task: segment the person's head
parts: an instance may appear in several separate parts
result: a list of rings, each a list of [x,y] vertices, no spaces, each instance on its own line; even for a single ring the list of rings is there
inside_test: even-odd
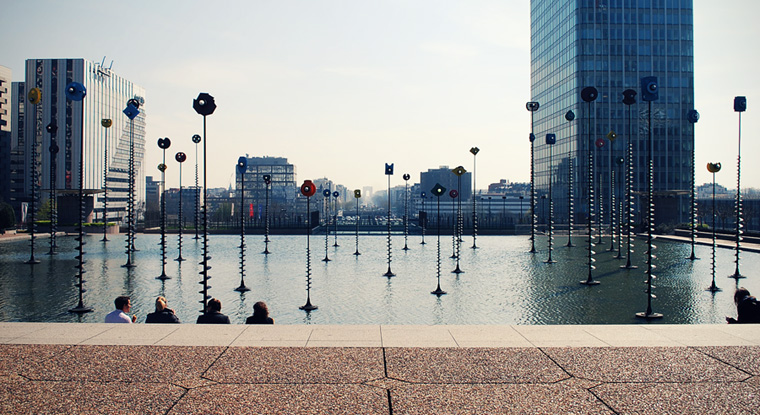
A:
[[[207,307],[208,311],[213,311],[220,312],[221,310],[221,301],[217,299],[213,298],[208,301]]]
[[[745,288],[741,287],[736,290],[734,297],[734,301],[737,305],[743,300],[747,297],[750,296],[750,292]]]
[[[264,317],[268,317],[269,311],[268,313],[268,308],[265,302],[261,301],[257,302],[253,305],[253,307],[254,315]]]
[[[155,306],[155,310],[156,312],[160,312],[167,308],[167,301],[164,296],[160,296],[156,298]]]
[[[121,310],[125,312],[128,312],[131,307],[131,303],[130,298],[129,296],[120,296],[115,299],[114,303],[116,309]]]

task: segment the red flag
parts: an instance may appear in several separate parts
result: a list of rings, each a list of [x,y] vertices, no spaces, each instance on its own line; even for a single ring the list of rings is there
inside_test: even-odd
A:
[[[252,218],[254,213],[253,206],[253,204],[251,203],[249,203],[249,218]]]

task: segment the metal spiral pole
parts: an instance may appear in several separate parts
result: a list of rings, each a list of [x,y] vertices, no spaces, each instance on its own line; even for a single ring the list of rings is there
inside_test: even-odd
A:
[[[307,246],[306,253],[307,251],[306,270],[306,278],[307,300],[304,306],[299,307],[299,309],[309,312],[318,309],[318,307],[311,304],[310,299],[310,290],[312,285],[311,278],[311,266],[310,243],[311,228],[310,221],[310,197],[311,196],[307,195]],[[306,183],[301,188],[303,193],[307,193],[303,191]],[[313,186],[312,189],[308,189],[313,193]]]
[[[201,313],[206,314],[207,303],[210,298],[209,291],[211,287],[208,282],[211,278],[208,271],[212,268],[209,264],[211,257],[209,251],[208,228],[208,210],[207,187],[207,131],[207,116],[212,114],[216,110],[216,105],[212,96],[206,93],[200,93],[198,97],[193,101],[193,107],[196,112],[203,116],[203,179],[204,189],[203,193],[202,218],[203,231],[202,246],[202,271],[198,274],[202,275],[202,280],[198,283],[203,286],[200,292],[203,298],[199,301],[202,305]]]
[[[265,189],[265,240],[264,238],[265,246],[265,250],[261,253],[267,255],[271,252],[268,249],[268,245],[270,241],[269,236],[270,229],[269,206],[269,199],[270,187],[271,179],[269,175],[264,175]],[[243,211],[241,210],[241,215]],[[243,208],[241,205],[242,210]]]
[[[183,197],[182,174],[182,166],[186,158],[186,154],[183,152],[179,152],[175,155],[175,159],[179,164],[179,195],[178,218],[178,257],[174,260],[179,262],[186,261],[182,256],[183,230],[184,226],[183,205]]]
[[[735,272],[728,277],[738,279],[745,278],[740,272],[740,246],[742,239],[744,223],[741,190],[741,114],[746,108],[746,98],[742,97],[735,97],[734,108],[739,114],[738,156],[737,157],[737,186],[735,203],[736,219],[735,244]]]
[[[632,236],[634,228],[634,208],[635,202],[632,193],[633,189],[634,175],[633,147],[632,140],[632,118],[631,114],[632,106],[635,102],[636,91],[629,89],[623,92],[623,103],[628,107],[628,123],[626,165],[625,184],[625,201],[624,205],[626,214],[625,225],[627,251],[626,264],[619,267],[623,269],[634,269],[639,268],[631,263],[633,248]]]
[[[457,258],[456,246],[457,234],[457,228],[458,224],[457,222],[455,205],[455,200],[458,194],[456,190],[452,189],[449,193],[452,203],[451,221],[452,227],[451,226],[452,234],[452,254],[450,257],[452,260]]]
[[[427,213],[425,209],[425,205],[426,193],[422,191],[421,195],[422,205],[422,211],[424,214],[424,219],[420,219],[421,233],[421,240],[420,245],[425,245],[426,244],[425,239],[427,220]]]
[[[654,262],[656,258],[654,251],[657,247],[653,244],[654,236],[654,218],[655,206],[653,198],[654,178],[653,144],[652,111],[652,100],[649,100],[649,123],[648,128],[649,140],[648,156],[647,205],[647,261],[646,259],[647,268],[646,272],[647,278],[646,282],[647,288],[645,292],[647,295],[647,307],[645,312],[636,313],[636,317],[649,319],[654,318],[661,318],[664,316],[660,313],[653,313],[651,304],[652,299],[657,297],[653,293],[653,289],[656,288],[653,283],[656,278],[654,271],[655,267]]]
[[[32,144],[30,176],[31,183],[31,195],[29,211],[29,219],[27,227],[30,232],[30,258],[24,263],[33,265],[41,262],[35,258],[35,244],[37,227],[36,222],[36,214],[38,198],[39,198],[37,190],[39,183],[39,174],[38,167],[40,163],[38,159],[40,154],[37,151],[38,141],[35,133]]]
[[[239,259],[240,285],[234,290],[243,293],[251,290],[245,284],[244,280],[245,272],[245,217],[244,213],[245,199],[245,174],[247,170],[247,157],[241,156],[238,161],[237,166],[237,170],[241,177],[240,198],[240,246]]]
[[[75,285],[78,289],[78,306],[68,310],[69,312],[81,314],[94,311],[93,309],[84,305],[83,294],[87,291],[84,287],[85,282],[84,277],[86,271],[84,268],[85,261],[83,256],[87,253],[84,250],[85,241],[84,240],[84,224],[86,213],[86,207],[84,193],[84,158],[85,154],[84,139],[84,111],[82,108],[80,125],[81,131],[80,141],[79,170],[78,184],[79,190],[78,195],[79,211],[78,237],[75,239],[78,243],[76,260],[78,264],[73,268],[77,269],[77,282]],[[83,84],[72,82],[66,86],[66,95],[68,100],[75,101],[82,101],[86,95],[86,90]]]
[[[329,234],[330,216],[330,192],[328,188],[323,191],[323,208],[325,212],[325,242],[325,258],[321,261],[326,262],[331,261],[328,255]]]
[[[477,210],[476,198],[477,191],[476,180],[476,157],[479,151],[480,151],[478,147],[473,147],[469,150],[473,155],[473,184],[472,189],[473,211],[472,218],[473,216],[473,242],[472,249],[476,249],[478,248],[476,244],[478,221]],[[490,209],[490,203],[489,205],[489,211]],[[490,220],[490,214],[489,217]]]
[[[356,200],[356,213],[355,236],[355,249],[354,256],[362,255],[359,251],[359,226],[361,217],[359,211],[359,199],[361,196],[361,191],[358,189],[354,191],[354,196]]]
[[[338,202],[339,192],[335,191],[334,190],[333,194],[335,206],[333,217],[334,233],[334,242],[333,247],[339,247],[338,241],[337,236],[338,238],[338,226],[337,222]],[[330,203],[329,200],[328,203]]]
[[[594,250],[595,245],[594,241],[595,205],[594,174],[594,162],[593,153],[589,150],[588,159],[588,196],[589,202],[588,221],[587,258],[588,276],[586,280],[580,282],[581,284],[588,285],[596,285],[600,282],[593,279],[593,270],[595,270],[595,260],[594,255],[596,254]]]
[[[625,225],[624,216],[624,189],[620,192],[620,196],[617,200],[617,227],[616,225],[617,233],[617,246],[615,259],[623,259],[623,234]],[[618,173],[616,176],[620,182],[620,185],[624,187],[626,181],[624,178],[623,168],[625,161],[624,157],[620,156],[616,160],[618,167]]]
[[[602,244],[603,242],[604,213],[604,195],[602,191],[603,185],[602,175],[599,175],[598,196],[598,201],[597,205],[598,211],[598,218],[596,223],[598,224],[597,229],[598,235],[597,244]]]
[[[409,195],[408,188],[408,181],[410,178],[410,174],[405,174],[402,176],[405,182],[404,201],[404,216],[403,220],[404,232],[404,247],[401,249],[405,251],[409,250],[407,243],[408,241],[408,217],[409,213],[408,204]]]
[[[707,166],[708,171],[712,173],[713,178],[712,195],[712,241],[711,245],[712,251],[712,256],[711,269],[712,281],[711,286],[706,290],[714,293],[722,290],[717,287],[715,280],[716,272],[716,205],[715,190],[716,186],[715,177],[716,173],[721,170],[721,163],[708,163]]]
[[[696,194],[695,171],[696,162],[695,157],[695,131],[696,123],[699,119],[699,114],[694,108],[688,112],[687,119],[692,124],[691,147],[691,154],[692,156],[690,170],[690,235],[691,255],[686,259],[695,260],[699,259],[695,254],[695,250],[697,231],[697,207]]]
[[[50,205],[50,241],[48,255],[56,255],[56,251],[57,245],[56,241],[58,217],[57,204],[57,192],[56,188],[57,174],[57,155],[59,151],[55,135],[57,128],[55,122],[51,122],[47,127],[48,132],[51,134],[49,147],[50,157],[50,173],[49,177],[50,183],[50,191],[49,195]]]
[[[200,201],[199,181],[198,158],[198,143],[200,143],[201,139],[200,135],[196,134],[192,136],[192,140],[195,145],[195,183],[194,200],[195,204],[194,213],[194,225],[195,235],[193,239],[197,240],[200,239],[199,234],[199,229],[200,225],[199,223]]]
[[[127,219],[127,229],[125,245],[125,251],[127,258],[127,262],[121,267],[132,268],[136,266],[133,261],[134,245],[135,219],[135,168],[134,145],[134,119],[139,115],[139,103],[135,98],[128,100],[127,105],[123,112],[130,120],[129,150],[128,165],[128,187],[126,221]]]
[[[104,153],[103,176],[103,237],[102,242],[108,242],[107,236],[108,220],[108,144],[108,130],[112,123],[112,119],[101,119],[101,125],[105,128],[104,143]]]
[[[530,151],[531,153],[531,165],[530,178],[531,182],[530,191],[531,233],[530,235],[531,245],[530,253],[537,253],[535,246],[536,229],[535,198],[535,168],[534,143],[535,139],[534,130],[534,112],[538,110],[539,106],[539,102],[532,101],[527,103],[526,104],[526,108],[531,114],[531,131],[529,138],[531,145]]]
[[[461,198],[458,198],[457,201],[458,208],[456,217],[455,246],[456,266],[452,273],[459,274],[465,272],[460,269],[461,245],[462,223]],[[458,194],[461,194],[461,174],[458,174]]]
[[[387,260],[388,268],[385,274],[383,274],[385,277],[390,278],[396,275],[392,272],[391,268],[392,256],[392,247],[391,232],[392,228],[391,223],[391,201],[390,180],[390,176],[393,174],[392,165],[391,166],[390,174],[387,174],[388,169],[386,164],[386,173],[388,177],[388,192],[387,215]]]
[[[166,149],[168,149],[171,143],[169,138],[160,138],[158,141],[158,145],[162,150],[162,162],[159,166],[159,170],[161,171],[161,177],[160,212],[161,216],[160,220],[161,236],[160,240],[161,250],[162,274],[156,278],[163,281],[171,278],[165,273],[166,259],[166,197],[165,176],[165,172],[167,168],[166,161]]]
[[[617,226],[617,213],[614,207],[616,204],[616,199],[614,190],[610,194],[610,204],[611,208],[610,213],[610,246],[607,252],[615,252],[616,250],[617,234],[616,236]],[[615,189],[616,181],[616,177],[614,169],[613,170],[611,166],[610,184],[611,188]]]
[[[571,146],[568,146],[568,155],[567,153],[568,161],[568,239],[566,247],[573,247],[575,246],[572,241],[572,236],[574,221],[574,159],[572,156]],[[571,110],[567,110],[569,111],[565,114],[565,118],[568,122],[568,139],[571,135],[570,124],[575,118],[575,113]]]
[[[430,293],[439,297],[447,293],[440,288],[441,265],[441,245],[440,240],[441,230],[440,207],[440,196],[444,193],[446,189],[439,184],[437,184],[432,191],[435,196],[437,200],[437,286],[436,290],[435,290]]]
[[[544,263],[555,263],[556,261],[552,259],[553,247],[554,211],[552,185],[553,187],[553,147],[556,142],[556,134],[546,134],[546,143],[549,147],[549,182],[549,210],[548,233],[548,258]]]

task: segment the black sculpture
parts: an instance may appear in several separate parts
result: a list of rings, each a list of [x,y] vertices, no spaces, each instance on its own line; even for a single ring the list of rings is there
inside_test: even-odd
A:
[[[49,174],[50,184],[49,200],[50,208],[50,241],[48,255],[56,255],[57,244],[56,242],[58,215],[56,183],[57,179],[57,157],[59,150],[56,139],[57,126],[54,120],[45,128],[50,135],[49,154],[50,152],[50,176]]]
[[[195,181],[194,200],[195,204],[194,215],[194,223],[195,235],[193,239],[197,240],[200,239],[199,234],[199,229],[200,225],[199,223],[200,201],[199,181],[198,162],[198,145],[201,141],[201,136],[197,134],[192,136],[192,140],[195,145]]]
[[[531,131],[529,138],[531,145],[531,170],[530,174],[531,184],[530,204],[531,220],[531,234],[530,238],[531,242],[531,246],[530,253],[536,253],[537,251],[535,247],[536,222],[535,207],[535,195],[534,164],[534,143],[535,139],[534,130],[534,112],[539,109],[539,103],[534,101],[526,102],[526,108],[531,114]]]
[[[272,181],[271,179],[271,175],[265,173],[262,177],[265,185],[265,241],[265,250],[261,253],[267,255],[271,252],[268,250],[269,238],[270,223],[269,212],[269,195]]]
[[[460,269],[461,244],[462,240],[461,238],[463,230],[463,221],[461,205],[461,198],[458,198],[457,209],[457,224],[455,232],[456,238],[456,268],[451,273],[459,274],[465,272]],[[458,187],[457,194],[461,194],[461,176],[467,171],[461,166],[457,167],[451,171],[457,176],[457,183]]]
[[[129,156],[128,163],[128,186],[127,209],[127,215],[126,219],[128,225],[126,237],[126,248],[127,262],[121,267],[132,268],[136,266],[132,260],[133,253],[136,251],[134,242],[135,240],[136,223],[135,210],[135,173],[134,140],[134,120],[139,114],[140,102],[135,98],[128,100],[126,107],[123,112],[130,120]]]
[[[244,213],[245,199],[245,175],[247,171],[247,158],[244,156],[240,156],[236,166],[237,171],[241,178],[240,197],[240,247],[239,245],[240,252],[239,256],[240,260],[239,266],[240,272],[240,285],[234,290],[243,293],[251,290],[245,284],[244,280],[245,272],[245,217]]]
[[[387,216],[387,255],[388,267],[387,272],[383,275],[390,278],[396,275],[391,270],[391,256],[392,247],[391,234],[391,199],[390,182],[390,178],[394,172],[394,163],[388,164],[387,162],[385,165],[385,173],[388,177],[388,193]]]
[[[306,263],[307,273],[307,300],[304,306],[299,307],[299,309],[309,312],[318,309],[318,307],[311,304],[310,299],[311,277],[310,243],[311,227],[310,220],[311,216],[310,205],[310,198],[315,194],[316,190],[314,183],[310,180],[305,180],[300,189],[301,194],[307,198],[307,213],[306,217],[307,231],[307,259]]]
[[[330,222],[330,195],[331,193],[329,189],[323,189],[323,202],[325,221],[325,258],[321,261],[326,262],[331,261],[328,255],[329,228]]]
[[[632,105],[636,103],[636,91],[632,89],[628,89],[622,92],[623,97],[622,101],[628,109],[627,113],[628,121],[627,148],[626,158],[628,162],[626,167],[625,184],[625,201],[624,205],[626,215],[625,226],[627,253],[626,264],[619,267],[626,269],[635,269],[639,267],[632,265],[631,259],[633,251],[633,246],[632,237],[634,226],[634,197],[632,194],[633,190],[634,172],[632,136],[631,124],[632,122],[631,110]]]
[[[437,182],[433,189],[431,189],[431,193],[436,196],[437,204],[437,286],[436,290],[435,290],[430,293],[439,297],[443,295],[447,293],[440,288],[441,265],[440,244],[441,227],[440,212],[440,198],[445,192],[446,188],[438,183]]]
[[[165,172],[167,168],[166,161],[166,150],[171,146],[171,140],[167,137],[158,139],[158,145],[162,150],[162,163],[157,167],[161,173],[160,212],[161,217],[160,219],[161,237],[160,241],[161,249],[161,254],[162,270],[161,275],[156,278],[160,280],[166,280],[171,278],[165,273],[166,259],[166,197]]]
[[[736,221],[735,242],[735,274],[728,276],[737,280],[745,277],[740,272],[739,266],[740,260],[740,244],[742,240],[743,228],[743,210],[741,192],[741,116],[742,112],[746,111],[746,97],[742,96],[737,96],[734,100],[734,110],[739,113],[739,128],[738,145],[737,168],[737,186],[735,204]]]
[[[553,147],[556,142],[556,135],[551,133],[546,135],[546,143],[549,147],[549,156],[550,154],[549,163],[549,209],[548,232],[548,252],[549,250],[548,259],[544,262],[549,263],[555,263],[556,261],[552,259],[553,245],[554,211],[552,186],[553,182]]]
[[[35,133],[33,139],[31,155],[31,165],[29,170],[30,174],[30,185],[31,195],[29,207],[29,216],[27,228],[30,234],[30,258],[24,263],[32,265],[40,263],[41,261],[35,258],[36,220],[36,214],[38,198],[37,189],[39,182],[39,172],[38,168],[39,164],[37,148],[38,147],[37,136]],[[29,102],[36,107],[40,102],[43,94],[39,88],[33,88],[29,90],[28,97]],[[39,120],[35,122],[35,128],[37,128],[36,124]]]
[[[402,176],[405,182],[404,201],[404,216],[403,220],[404,234],[404,246],[402,249],[405,251],[409,250],[407,243],[408,235],[408,217],[409,213],[408,204],[409,195],[408,188],[408,181],[411,177],[409,174],[405,174]]]
[[[699,119],[699,113],[694,108],[687,113],[687,118],[691,125],[692,134],[691,139],[691,151],[692,155],[690,177],[690,233],[691,255],[686,259],[695,260],[699,259],[695,254],[695,250],[697,230],[697,209],[696,194],[695,171],[696,160],[695,159],[695,130],[696,124]]]
[[[588,148],[587,152],[588,154],[588,234],[587,247],[588,255],[587,259],[588,275],[587,279],[579,283],[590,286],[599,284],[599,281],[593,280],[593,274],[595,259],[594,243],[593,238],[595,219],[595,199],[594,176],[594,158],[591,148],[594,144],[592,143],[591,122],[592,117],[591,102],[595,101],[598,95],[598,91],[593,87],[585,87],[581,92],[581,97],[583,101],[588,103],[587,120],[589,139],[587,144]]]
[[[102,242],[107,242],[108,210],[108,144],[108,130],[112,125],[112,119],[101,119],[101,125],[105,128],[104,141],[104,156],[103,179],[103,237]]]
[[[712,241],[711,245],[712,251],[712,258],[711,269],[712,281],[711,286],[706,290],[714,293],[722,290],[717,287],[715,280],[716,270],[716,214],[715,191],[716,185],[715,178],[715,174],[721,170],[721,163],[708,163],[707,166],[708,171],[712,173],[713,178],[712,191],[712,221],[711,225],[712,231]]]
[[[358,248],[359,246],[359,226],[361,217],[359,209],[359,200],[361,197],[361,190],[357,189],[353,191],[356,202],[356,214],[355,237],[355,245],[356,247],[354,255],[361,255]]]
[[[574,220],[574,194],[573,190],[574,176],[574,172],[573,165],[574,159],[572,156],[572,146],[568,146],[568,241],[565,246],[568,247],[572,247],[576,246],[572,242],[572,236]],[[572,110],[568,110],[564,117],[568,122],[568,130],[570,130],[570,124],[575,118],[575,114]],[[570,131],[568,131],[568,138],[570,138]]]
[[[182,257],[182,249],[184,221],[183,210],[182,211],[183,203],[183,197],[182,174],[182,164],[186,161],[187,155],[183,152],[179,152],[175,154],[175,159],[179,164],[179,194],[178,217],[178,256],[175,261],[181,262],[186,260]]]
[[[477,213],[476,196],[477,192],[476,181],[476,157],[479,152],[480,151],[478,147],[473,147],[469,150],[473,155],[473,184],[472,188],[473,212],[472,216],[473,218],[473,242],[472,249],[477,249],[476,241],[478,220]],[[490,203],[489,208],[490,210]]]

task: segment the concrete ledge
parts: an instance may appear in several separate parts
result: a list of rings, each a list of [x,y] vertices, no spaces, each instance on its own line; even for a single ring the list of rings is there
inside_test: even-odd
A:
[[[515,347],[687,347],[710,346],[760,346],[760,325],[552,325],[530,326],[513,325],[495,326],[463,326],[327,325],[248,325],[138,324],[22,323],[0,323],[0,344],[133,345],[264,347]]]

